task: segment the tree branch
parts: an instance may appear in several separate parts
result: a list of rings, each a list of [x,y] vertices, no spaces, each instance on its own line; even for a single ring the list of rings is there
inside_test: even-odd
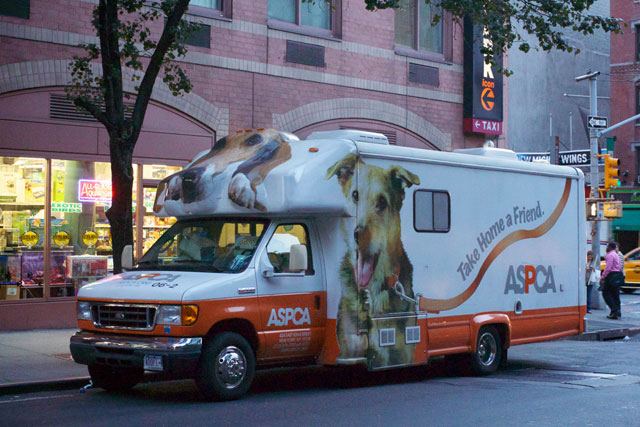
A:
[[[131,137],[136,140],[141,128],[143,119],[145,115],[152,92],[154,84],[162,66],[165,55],[176,39],[176,30],[182,18],[188,7],[190,0],[177,0],[177,3],[169,14],[162,34],[152,55],[148,66],[139,88],[131,120]]]
[[[84,97],[77,97],[73,99],[76,106],[86,110],[91,114],[108,129],[111,125],[108,118],[101,109],[96,105]]]
[[[100,0],[98,7],[98,27],[101,47],[102,63],[104,86],[105,112],[107,117],[107,121],[113,126],[124,121],[124,114],[121,64],[119,46],[119,30],[120,22],[118,16],[118,6],[116,0]],[[106,130],[111,130],[108,126]]]

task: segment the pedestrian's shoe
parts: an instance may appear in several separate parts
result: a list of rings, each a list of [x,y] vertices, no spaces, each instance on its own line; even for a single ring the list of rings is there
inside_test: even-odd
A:
[[[609,319],[619,319],[619,316],[615,314],[611,314],[607,316],[605,316]]]

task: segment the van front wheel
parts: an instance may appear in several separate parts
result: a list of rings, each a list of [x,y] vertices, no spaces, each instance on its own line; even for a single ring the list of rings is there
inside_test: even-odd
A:
[[[206,343],[201,357],[199,369],[196,379],[198,387],[205,397],[209,399],[222,401],[238,399],[246,393],[251,385],[255,370],[255,358],[252,348],[243,336],[230,332],[223,332]]]
[[[500,336],[495,327],[491,326],[484,326],[479,329],[475,353],[472,354],[471,359],[473,371],[478,375],[487,375],[496,371],[501,362],[503,352]]]

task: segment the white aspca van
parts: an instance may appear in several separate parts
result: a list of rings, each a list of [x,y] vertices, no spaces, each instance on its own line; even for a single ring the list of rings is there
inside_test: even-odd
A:
[[[155,214],[179,219],[130,270],[81,288],[77,304],[79,331],[71,339],[71,351],[76,362],[88,365],[94,384],[109,390],[131,388],[146,370],[193,376],[205,397],[224,400],[238,398],[249,389],[256,367],[305,362],[328,365],[363,364],[372,370],[427,363],[432,356],[466,353],[478,374],[492,373],[505,358],[509,346],[582,333],[585,310],[584,262],[585,249],[584,175],[575,168],[519,162],[512,151],[488,148],[444,152],[389,146],[384,135],[355,131],[316,132],[303,142],[291,134],[269,130],[244,131],[217,141],[210,151],[199,154],[184,170],[163,180],[157,191]]]

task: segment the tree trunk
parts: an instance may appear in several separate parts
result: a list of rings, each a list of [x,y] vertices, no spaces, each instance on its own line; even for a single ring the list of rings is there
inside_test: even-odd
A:
[[[113,252],[114,274],[122,273],[122,265],[121,260],[123,249],[126,245],[133,245],[132,204],[133,168],[132,163],[133,145],[123,137],[121,129],[110,133],[110,147],[112,182],[112,207],[105,213],[110,223]]]

